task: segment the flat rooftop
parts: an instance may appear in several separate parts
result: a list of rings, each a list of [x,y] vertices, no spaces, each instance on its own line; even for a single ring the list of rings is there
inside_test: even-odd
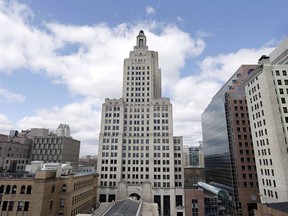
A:
[[[277,210],[281,212],[288,213],[288,202],[281,202],[277,203],[267,203],[266,205],[271,208]]]

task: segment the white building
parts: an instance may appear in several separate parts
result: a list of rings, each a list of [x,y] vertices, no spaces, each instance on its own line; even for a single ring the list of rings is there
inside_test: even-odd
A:
[[[247,101],[252,135],[254,147],[261,201],[263,203],[268,202],[279,202],[288,201],[288,144],[287,146],[288,134],[288,78],[287,74],[288,70],[288,39],[282,43],[270,54],[270,57],[262,56],[259,60],[259,66],[255,70],[251,72],[251,75],[245,84],[245,92],[247,97]]]
[[[98,161],[97,170],[100,174],[99,183],[99,201],[104,202],[126,198],[130,196],[135,196],[149,203],[155,202],[159,204],[160,215],[185,215],[183,204],[184,200],[183,182],[182,141],[182,137],[173,137],[173,128],[172,105],[168,98],[162,98],[161,89],[161,72],[158,66],[158,53],[153,51],[149,51],[146,45],[146,37],[141,29],[137,38],[137,44],[131,52],[129,58],[124,60],[122,98],[118,99],[106,99],[102,107],[102,112],[101,129],[99,139]]]

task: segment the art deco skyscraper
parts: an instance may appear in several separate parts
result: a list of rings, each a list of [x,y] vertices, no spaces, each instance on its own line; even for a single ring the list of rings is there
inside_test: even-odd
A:
[[[149,51],[146,42],[146,37],[141,29],[136,39],[136,45],[128,58],[124,60],[122,98],[118,99],[106,99],[102,107],[102,116],[99,140],[98,163],[98,173],[100,174],[99,201],[102,202],[122,199],[130,196],[134,196],[142,199],[146,202],[154,202],[159,204],[159,210],[161,215],[185,215],[183,204],[183,174],[182,151],[182,137],[173,137],[173,129],[172,106],[168,98],[162,98],[161,87],[161,71],[158,65],[158,53],[153,51]]]

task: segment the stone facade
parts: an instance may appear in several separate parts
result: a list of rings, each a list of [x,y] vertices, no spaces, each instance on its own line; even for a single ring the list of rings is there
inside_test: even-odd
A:
[[[288,39],[278,46],[269,56],[262,56],[259,60],[258,67],[252,72],[250,77],[246,80],[245,87],[251,127],[251,133],[253,141],[257,170],[260,193],[261,201],[263,203],[287,202],[288,200],[288,140],[288,78]]]
[[[55,216],[68,215],[74,216],[78,213],[91,213],[92,209],[96,209],[96,200],[98,176],[97,174],[88,174],[84,175],[79,174],[75,175],[63,176],[56,178],[56,171],[37,171],[35,175],[31,174],[20,174],[16,175],[10,174],[2,174],[0,181],[0,215],[6,216],[4,215],[14,216],[18,215],[29,216]]]

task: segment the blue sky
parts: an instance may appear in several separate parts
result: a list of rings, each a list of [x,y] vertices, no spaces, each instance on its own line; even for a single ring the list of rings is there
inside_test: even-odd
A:
[[[213,96],[231,75],[243,64],[256,64],[262,53],[267,55],[288,35],[288,14],[280,9],[288,7],[288,2],[283,0],[273,1],[234,1],[228,0],[186,1],[131,1],[61,0],[38,1],[34,0],[10,1],[0,0],[0,26],[2,30],[0,36],[0,133],[7,134],[10,129],[22,130],[37,127],[45,127],[54,130],[61,123],[69,124],[74,138],[81,140],[81,155],[97,153],[97,147],[100,122],[101,105],[106,98],[121,98],[122,68],[124,58],[127,58],[135,43],[135,39],[140,29],[144,29],[149,48],[159,52],[163,84],[163,96],[171,98],[174,110],[174,134],[184,136],[184,144],[194,145],[201,140],[201,114]]]

